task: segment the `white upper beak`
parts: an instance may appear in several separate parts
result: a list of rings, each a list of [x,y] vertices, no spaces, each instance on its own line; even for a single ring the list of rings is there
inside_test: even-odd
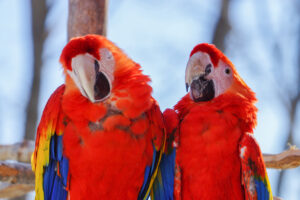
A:
[[[187,64],[187,65],[185,73],[185,81],[187,90],[193,80],[198,78],[202,75],[205,74],[205,68],[208,62],[209,64],[210,62],[210,58],[208,54],[206,53],[201,52],[197,52],[191,56]]]
[[[100,49],[100,62],[91,55],[87,53],[85,54],[81,54],[73,58],[71,63],[72,67],[72,71],[68,71],[68,73],[74,81],[76,85],[80,91],[82,95],[88,98],[93,103],[97,102],[102,101],[110,96],[110,91],[104,97],[100,99],[96,99],[97,95],[95,89],[95,84],[97,84],[97,73],[103,74],[105,80],[107,79],[106,84],[108,81],[109,89],[111,90],[112,87],[114,67],[114,60],[112,54],[108,50],[104,48],[105,49]],[[101,88],[101,84],[97,89]],[[98,67],[95,66],[97,63]]]

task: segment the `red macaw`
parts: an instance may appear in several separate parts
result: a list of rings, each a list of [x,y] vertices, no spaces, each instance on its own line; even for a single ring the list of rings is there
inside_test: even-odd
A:
[[[260,149],[253,136],[253,130],[256,125],[256,115],[257,109],[254,104],[256,100],[255,95],[238,74],[236,69],[227,57],[213,45],[204,43],[197,45],[192,51],[186,69],[185,75],[186,87],[191,90],[175,105],[174,110],[169,109],[164,112],[167,134],[168,134],[167,145],[151,195],[152,199],[204,199],[265,200],[273,200],[271,189]],[[165,173],[167,167],[173,173]]]
[[[95,35],[89,35],[72,39],[63,50],[60,58],[66,78],[65,84],[61,86],[52,94],[45,108],[37,131],[36,146],[32,158],[32,165],[36,178],[36,199],[147,199],[157,171],[165,141],[164,122],[158,105],[151,95],[152,89],[149,85],[150,78],[142,74],[140,66],[129,58],[117,47],[111,42],[103,37]]]

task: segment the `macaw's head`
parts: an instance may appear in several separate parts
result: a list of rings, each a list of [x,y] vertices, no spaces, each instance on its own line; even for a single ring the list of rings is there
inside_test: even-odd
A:
[[[133,62],[118,48],[111,42],[104,37],[97,35],[87,35],[82,37],[72,38],[64,48],[61,55],[60,60],[63,66],[66,77],[66,90],[79,90],[82,95],[87,98],[93,103],[101,102],[110,97],[113,89],[113,84],[115,80],[115,74],[116,70],[122,70],[120,62],[125,61],[124,60]]]
[[[240,77],[237,72],[233,65],[227,57],[219,50],[213,45],[205,43],[203,43],[194,47],[190,55],[190,58],[187,65],[185,75],[186,88],[187,92],[190,87],[190,96],[193,101],[198,102],[202,102],[209,101],[223,94],[228,94],[232,93],[243,97],[251,99],[255,99],[254,94],[251,90]]]
[[[112,88],[112,84],[114,80],[115,60],[112,51],[115,51],[113,44],[103,37],[95,35],[86,35],[88,36],[74,38],[70,40],[70,41],[64,48],[61,55],[60,60],[64,68],[64,71],[67,77],[66,84],[67,86],[75,88],[75,86],[80,90],[81,94],[87,98],[92,102],[97,102],[102,101],[109,97],[111,93]]]
[[[107,105],[114,107],[130,118],[134,118],[140,115],[146,110],[150,108],[153,102],[151,96],[152,89],[149,84],[150,78],[142,73],[141,67],[131,59],[120,49],[114,44],[103,36],[95,35],[87,35],[82,37],[72,38],[63,50],[60,59],[66,76],[63,103],[63,108],[67,115],[74,120],[81,119],[83,116],[90,121],[94,122],[103,117],[107,110]]]

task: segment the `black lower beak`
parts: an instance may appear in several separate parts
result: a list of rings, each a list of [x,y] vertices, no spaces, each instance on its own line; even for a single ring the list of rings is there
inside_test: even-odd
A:
[[[110,93],[111,88],[110,87],[109,81],[105,74],[104,74],[101,72],[97,72],[96,77],[96,79],[94,87],[94,94],[95,100],[101,100],[107,97]]]
[[[204,76],[201,76],[197,79],[192,81],[191,86],[191,95],[192,97],[195,102],[199,102],[208,101],[214,98],[215,94],[214,84],[212,80],[206,80]]]

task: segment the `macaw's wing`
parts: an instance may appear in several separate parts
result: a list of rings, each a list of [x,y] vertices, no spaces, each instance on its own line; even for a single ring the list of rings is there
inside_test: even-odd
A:
[[[150,123],[149,125],[149,129],[152,134],[153,142],[153,157],[151,166],[147,166],[145,170],[144,182],[139,194],[138,199],[142,199],[144,200],[148,199],[153,183],[157,174],[159,164],[160,164],[165,144],[166,137],[165,134],[165,130],[162,113],[161,112],[159,107],[155,100],[153,100],[153,104],[149,111],[148,110],[146,114],[148,119]]]
[[[41,200],[56,199],[60,199],[62,200],[67,198],[67,193],[66,186],[67,188],[68,166],[68,160],[64,157],[62,153],[63,149],[62,139],[63,135],[63,128],[64,118],[61,107],[61,102],[65,87],[66,86],[62,85],[53,93],[48,101],[43,113],[40,123],[38,127],[36,139],[35,150],[32,156],[31,165],[32,163],[32,168],[35,173],[35,183],[36,199]]]
[[[159,167],[157,176],[154,183],[151,193],[151,200],[168,200],[173,199],[174,193],[175,168],[176,145],[178,141],[178,126],[179,122],[177,114],[174,110],[170,109],[166,109],[163,114],[166,128],[167,136],[166,144],[163,156]]]
[[[253,136],[249,134],[245,134],[242,139],[240,143],[240,154],[242,170],[241,169],[242,177],[242,183],[244,187],[245,195],[246,200],[273,200],[271,189],[266,170],[263,159],[262,154],[258,145]]]

